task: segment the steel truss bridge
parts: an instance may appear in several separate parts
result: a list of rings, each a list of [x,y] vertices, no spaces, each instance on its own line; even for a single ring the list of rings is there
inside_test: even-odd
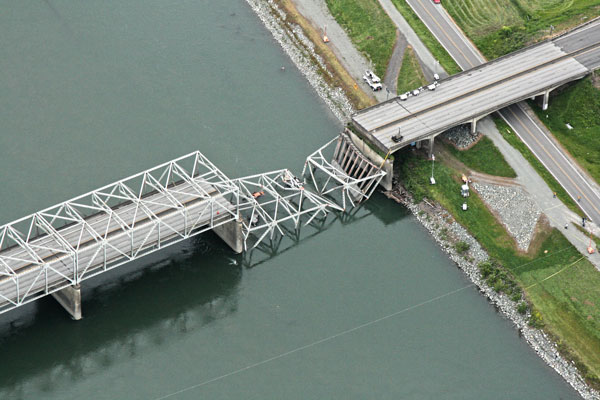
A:
[[[265,242],[271,242],[282,236],[297,236],[302,225],[313,225],[332,211],[343,213],[369,197],[385,174],[356,153],[341,135],[308,157],[305,166],[310,166],[308,181],[298,179],[289,170],[285,169],[234,179],[230,179],[199,151],[189,154],[9,223],[0,227],[0,314],[52,293],[67,308],[59,296],[72,288],[76,288],[78,301],[80,318],[80,303],[79,284],[85,280],[176,243],[212,229],[238,253],[269,247]],[[335,152],[338,159],[344,150],[353,162],[342,167],[334,159],[330,164],[326,155],[337,141]]]

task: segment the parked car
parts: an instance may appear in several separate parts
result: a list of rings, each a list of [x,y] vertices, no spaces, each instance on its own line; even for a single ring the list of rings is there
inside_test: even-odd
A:
[[[363,79],[369,86],[373,91],[377,91],[382,90],[382,86],[381,83],[373,81],[370,76],[365,75],[364,77],[363,75]]]
[[[381,81],[379,77],[372,71],[370,70],[366,70],[365,72],[365,76],[369,77],[374,83],[381,83]]]
[[[436,4],[440,4],[441,2],[441,0],[434,0],[432,1]]]

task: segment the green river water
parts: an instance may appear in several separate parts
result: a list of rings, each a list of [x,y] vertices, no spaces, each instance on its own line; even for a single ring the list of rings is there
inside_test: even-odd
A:
[[[331,218],[321,231],[305,229],[301,242],[247,264],[210,233],[83,284],[83,321],[73,322],[51,297],[0,317],[0,399],[201,399],[572,399],[578,395],[528,347],[509,322],[499,316],[447,257],[406,210],[378,194],[352,216],[341,221]],[[307,155],[336,135],[341,127],[243,0],[121,1],[74,2],[65,0],[0,1],[0,171],[2,224],[199,148],[231,178],[286,167],[299,172]]]

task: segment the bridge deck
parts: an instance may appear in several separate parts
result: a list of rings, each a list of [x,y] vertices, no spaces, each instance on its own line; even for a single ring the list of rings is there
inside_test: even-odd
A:
[[[38,262],[34,262],[32,255],[27,249],[19,246],[13,246],[0,252],[3,261],[15,272],[15,276],[4,276],[0,281],[0,294],[3,298],[0,307],[9,305],[25,295],[30,296],[89,277],[110,267],[115,263],[128,261],[143,254],[148,250],[167,242],[172,238],[190,235],[191,231],[199,229],[210,224],[215,225],[233,220],[235,213],[235,206],[225,199],[215,187],[205,182],[199,181],[193,185],[188,182],[181,182],[168,188],[170,193],[157,192],[145,197],[143,206],[135,202],[127,201],[112,208],[113,214],[101,212],[85,218],[87,225],[69,224],[55,231],[76,251],[76,256],[64,250],[64,244],[58,243],[55,235],[43,234],[29,240],[29,247],[36,250],[35,257]],[[27,293],[17,293],[18,288],[27,288]],[[173,207],[173,199],[180,203],[182,207]],[[203,195],[208,194],[211,198],[199,197],[199,189]],[[17,278],[20,284],[14,283]]]
[[[198,151],[153,168],[4,225],[0,226],[0,313],[4,312],[80,282],[174,243],[234,221],[236,225],[217,231],[236,253],[247,249],[248,240],[252,240],[255,248],[264,240],[272,240],[276,234],[284,234],[288,228],[299,229],[301,219],[306,219],[305,225],[333,209],[344,210],[336,203],[304,188],[304,184],[287,169],[273,171],[231,180]]]
[[[384,151],[395,151],[411,142],[437,134],[457,125],[488,114],[506,106],[583,76],[589,72],[587,68],[552,42],[544,42],[453,76],[440,82],[435,91],[424,90],[417,96],[404,101],[396,98],[356,113],[353,117],[354,125]],[[404,139],[398,143],[392,142],[391,137],[399,133]],[[580,56],[584,58],[590,53],[596,54],[596,47],[588,52],[582,52]],[[600,42],[600,38],[596,38],[592,43]]]

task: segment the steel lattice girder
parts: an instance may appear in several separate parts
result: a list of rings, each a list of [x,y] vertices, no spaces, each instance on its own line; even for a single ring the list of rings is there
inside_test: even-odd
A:
[[[160,248],[238,218],[239,187],[206,158],[197,151],[23,218],[0,227],[0,311],[12,308],[88,278]]]
[[[312,182],[320,195],[328,195],[341,190],[342,198],[342,208],[346,210],[346,199],[348,199],[352,207],[355,207],[357,203],[367,200],[372,194],[386,173],[368,160],[358,151],[347,137],[340,135],[323,146],[307,157],[302,176],[306,176],[307,168]],[[332,151],[334,142],[336,145],[333,153],[335,157],[343,146],[351,152],[362,168],[357,167],[355,171],[362,170],[361,174],[357,177],[352,176],[347,172],[338,164],[334,166],[334,161],[329,161],[330,157],[324,155],[324,151]],[[319,183],[320,176],[316,172],[320,172],[325,178],[325,183]],[[353,166],[349,172],[351,173],[355,172]]]
[[[245,248],[250,235],[254,234],[258,239],[253,248],[262,242],[268,236],[271,240],[276,232],[282,235],[286,235],[280,224],[292,223],[295,228],[299,225],[303,216],[309,216],[305,224],[310,224],[313,219],[320,215],[326,215],[329,209],[342,210],[337,204],[305,189],[302,182],[296,179],[289,170],[284,169],[242,178],[235,181],[240,190],[240,200],[239,209],[243,225]]]
[[[276,232],[282,235],[291,231],[284,225],[290,223],[297,228],[303,216],[308,216],[306,224],[310,224],[316,217],[326,215],[329,209],[342,210],[335,203],[304,189],[303,183],[293,177],[289,170],[279,170],[232,180],[197,151],[69,200],[0,227],[0,313],[82,281],[166,246],[234,220],[241,221],[245,249],[250,235],[258,237],[254,248],[267,237],[271,240]],[[257,191],[263,193],[258,197],[254,195]]]

